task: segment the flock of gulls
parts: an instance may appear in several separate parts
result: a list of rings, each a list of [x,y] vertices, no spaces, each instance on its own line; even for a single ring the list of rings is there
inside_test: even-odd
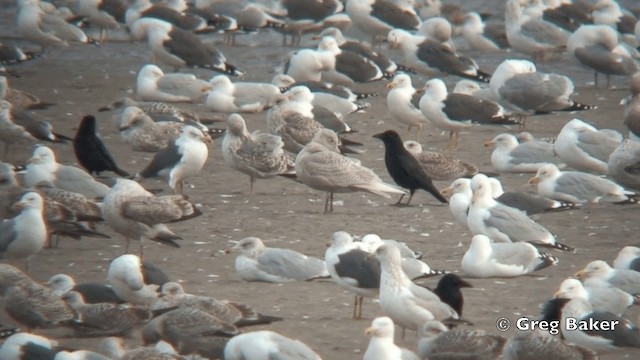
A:
[[[640,331],[626,313],[640,295],[640,248],[620,240],[618,256],[610,264],[591,253],[593,261],[558,285],[555,294],[540,294],[539,327],[503,338],[492,329],[478,329],[464,309],[463,288],[473,287],[469,278],[512,278],[535,273],[571,259],[580,246],[563,243],[545,223],[546,213],[604,208],[610,202],[636,212],[640,185],[640,27],[637,8],[624,8],[614,0],[509,0],[493,14],[480,14],[437,0],[164,0],[63,0],[59,1],[19,0],[8,11],[15,11],[15,36],[0,44],[0,141],[4,143],[0,165],[0,285],[1,305],[11,322],[1,329],[0,359],[226,359],[230,360],[321,359],[317,347],[269,330],[252,331],[250,326],[286,321],[286,313],[264,314],[239,301],[192,294],[144,257],[145,242],[152,241],[178,248],[188,234],[173,232],[168,224],[195,218],[206,212],[185,182],[203,176],[211,146],[219,146],[226,169],[248,175],[251,195],[257,180],[279,177],[289,186],[323,192],[325,214],[333,212],[340,193],[363,192],[397,200],[396,206],[410,206],[417,189],[445,206],[427,206],[444,213],[472,235],[458,269],[432,269],[422,254],[403,243],[375,235],[355,236],[341,230],[324,236],[331,239],[322,260],[289,249],[269,247],[266,233],[244,238],[224,251],[237,254],[235,269],[241,280],[274,283],[329,280],[354,295],[353,319],[362,319],[363,298],[374,298],[384,316],[374,318],[364,332],[372,338],[362,355],[364,360],[413,359],[595,359],[601,354],[640,347]],[[151,157],[134,172],[126,171],[109,150],[119,145],[101,137],[95,114],[80,118],[75,136],[60,134],[39,114],[54,105],[9,84],[22,75],[20,63],[36,64],[75,47],[114,43],[114,50],[124,39],[148,54],[148,62],[138,69],[132,93],[118,99],[101,99],[112,114],[122,143]],[[125,254],[110,261],[105,283],[77,283],[70,274],[32,274],[29,265],[63,237],[115,238],[126,239]],[[611,92],[610,76],[621,76],[631,89],[618,118],[630,134],[595,127],[578,117],[598,110],[596,106],[578,101],[573,81],[568,75],[539,71],[550,61],[573,61],[577,71],[595,73],[594,85],[603,95]],[[386,91],[387,130],[372,135],[384,149],[386,174],[382,177],[358,156],[369,150],[355,138],[359,130],[349,123],[354,114],[368,112],[381,91]],[[271,81],[259,83],[248,62],[223,54],[224,49],[244,47],[250,61],[267,62],[243,44],[245,38],[259,39],[269,32],[280,33],[284,48]],[[484,145],[491,148],[491,170],[455,157],[456,151],[487,130],[495,133]],[[552,140],[524,131],[535,116],[560,112],[576,114]],[[100,338],[98,347],[86,350],[60,347],[55,337],[63,332],[66,337]],[[527,172],[531,192],[505,189],[499,178]],[[497,58],[493,73],[481,68],[470,54]],[[55,149],[73,154],[79,166],[58,162]],[[426,137],[447,142],[439,151],[420,142]],[[414,281],[435,276],[439,280],[432,289]],[[162,189],[149,188],[149,177],[167,181]],[[263,119],[262,125],[245,119],[247,112]],[[301,48],[302,37],[309,37],[316,46]],[[209,72],[208,78],[197,77],[194,68]],[[45,284],[32,279],[44,275],[51,278]],[[222,126],[210,113],[223,113]],[[15,150],[31,146],[31,156]],[[441,188],[433,181],[445,181],[451,185]],[[396,326],[403,333],[396,346]]]

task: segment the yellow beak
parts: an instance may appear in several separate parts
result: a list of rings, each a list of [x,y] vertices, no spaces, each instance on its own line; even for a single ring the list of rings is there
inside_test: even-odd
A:
[[[495,144],[495,141],[491,140],[487,141],[483,144],[484,147],[493,148]]]
[[[451,186],[441,189],[440,194],[447,197],[451,195],[453,190]]]
[[[535,176],[531,178],[530,178],[527,183],[530,185],[534,185],[538,184],[541,180],[540,177],[536,176]]]
[[[395,83],[391,82],[387,84],[386,87],[386,88],[391,89],[395,87],[396,86]]]

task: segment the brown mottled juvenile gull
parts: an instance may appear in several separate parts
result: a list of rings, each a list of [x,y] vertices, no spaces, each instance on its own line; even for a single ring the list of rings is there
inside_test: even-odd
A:
[[[206,81],[196,78],[194,74],[180,73],[165,74],[158,66],[151,64],[147,64],[142,67],[138,74],[136,82],[136,93],[141,100],[146,101],[177,102],[198,102],[204,99],[211,88],[211,84]]]
[[[431,151],[423,151],[421,144],[416,141],[408,140],[403,142],[403,146],[416,158],[425,172],[431,179],[444,181],[451,180],[462,177],[470,177],[478,173],[478,168],[472,164],[452,157],[443,153]]]
[[[211,111],[233,113],[233,112],[250,113],[261,112],[275,105],[278,100],[284,97],[277,86],[268,83],[246,82],[233,82],[225,75],[217,75],[210,80],[210,84],[211,88],[208,93],[206,99],[206,103]]]
[[[275,332],[267,330],[262,330],[238,335],[229,340],[224,350],[224,360],[231,360],[258,359],[266,359],[275,356],[286,358],[304,360],[319,360],[322,358],[305,344],[300,341],[289,338]]]
[[[38,145],[34,150],[33,155],[28,164],[24,176],[24,185],[27,187],[33,187],[43,181],[48,181],[58,188],[69,191],[77,192],[91,198],[101,198],[105,196],[109,190],[109,187],[97,181],[90,175],[82,169],[73,166],[61,164],[57,162],[53,150],[46,146]]]
[[[276,283],[300,280],[305,280],[318,277],[325,277],[330,276],[323,260],[307,256],[289,249],[273,248],[267,247],[259,238],[253,237],[249,237],[241,240],[234,246],[226,250],[227,253],[234,252],[240,252],[236,259],[235,264],[236,271],[241,278],[246,281],[262,281]]]
[[[70,276],[66,274],[56,274],[49,279],[46,284],[58,295],[61,296],[70,291],[78,292],[86,303],[122,303],[124,301],[118,297],[110,286],[104,284],[91,282],[76,284],[74,279]]]
[[[159,151],[166,147],[169,143],[179,137],[184,126],[184,123],[171,121],[155,122],[142,110],[136,106],[127,106],[120,115],[119,133],[122,139],[131,145],[134,151],[153,152]]]
[[[382,360],[387,359],[410,360],[418,360],[418,357],[412,351],[398,346],[394,344],[394,338],[395,326],[393,320],[389,317],[383,316],[385,317],[378,317],[373,320],[370,327],[369,326],[364,332],[372,337],[362,359],[365,360]]]
[[[585,268],[577,272],[575,276],[582,280],[594,278],[602,280],[612,286],[627,292],[632,295],[640,294],[640,272],[627,269],[614,269],[604,261],[600,260],[594,260],[585,266]]]
[[[73,215],[77,220],[82,221],[99,222],[104,221],[101,208],[96,202],[79,193],[58,188],[55,187],[52,183],[45,181],[36,184],[34,188],[47,200],[52,200],[63,205],[68,209],[72,211]]]
[[[401,265],[401,258],[399,250],[393,246],[383,245],[376,250],[375,255],[381,263],[380,294],[379,301],[382,311],[401,327],[417,331],[427,320],[451,320],[459,317],[456,311],[440,300],[438,296],[429,290],[413,283],[403,271]]]
[[[547,331],[537,329],[533,331],[518,331],[505,343],[502,353],[502,359],[507,360],[535,360],[544,359],[571,360],[598,360],[598,355],[590,350],[565,342],[557,336],[552,335]]]
[[[638,271],[640,271],[640,248],[635,246],[625,246],[620,250],[613,263],[613,267],[616,269],[628,269]]]
[[[387,95],[387,108],[393,119],[407,126],[410,132],[412,127],[417,127],[417,139],[420,138],[422,127],[429,122],[419,108],[419,101],[421,96],[412,85],[410,76],[406,74],[402,73],[395,75],[391,83],[387,84],[387,88],[391,89]]]
[[[440,321],[432,320],[426,322],[420,327],[417,353],[420,359],[445,359],[449,358],[454,359],[458,358],[463,359],[467,358],[472,359],[493,359],[498,358],[507,340],[501,336],[491,335],[480,329],[471,330],[467,329],[449,329]]]
[[[478,234],[473,237],[469,248],[462,258],[461,268],[465,275],[472,277],[486,278],[493,277],[514,277],[531,273],[556,264],[558,260],[557,258],[548,253],[541,252],[535,247],[529,243],[524,242],[506,243],[492,243],[490,239],[484,235]]]
[[[528,184],[537,185],[537,190],[539,195],[558,200],[566,201],[574,203],[595,203],[602,202],[625,203],[635,203],[636,193],[625,189],[611,180],[591,174],[577,171],[560,171],[554,164],[546,164],[539,168],[535,176],[528,180]]]
[[[192,203],[187,200],[183,195],[177,195],[155,196],[146,190],[137,182],[126,179],[117,179],[116,183],[103,200],[103,215],[106,222],[113,230],[126,237],[128,246],[129,238],[140,239],[141,253],[143,246],[143,242],[145,238],[175,247],[180,247],[175,241],[181,239],[163,224],[166,223],[186,220],[201,215],[201,211]]]
[[[196,112],[176,106],[177,105],[161,102],[150,102],[136,101],[126,96],[115,101],[109,105],[104,106],[99,109],[100,112],[115,110],[122,112],[126,107],[133,106],[140,108],[143,112],[151,117],[155,121],[159,122],[163,121],[186,122],[189,120],[196,122],[200,122],[200,117]]]
[[[5,142],[4,153],[6,156],[10,150],[10,146],[18,142],[26,140],[31,141],[37,141],[23,126],[14,123],[11,114],[11,103],[5,100],[0,100],[0,141]]]
[[[328,192],[325,201],[324,213],[333,211],[333,193],[338,192],[349,192],[364,191],[390,198],[390,194],[406,194],[403,190],[384,182],[371,170],[341,155],[338,148],[339,140],[335,132],[328,129],[318,131],[311,142],[307,144],[297,156],[295,161],[296,175],[301,182],[312,188]]]
[[[616,150],[612,152],[607,163],[608,167],[608,176],[625,187],[636,191],[640,191],[640,142],[634,141],[630,139],[625,139]]]
[[[251,133],[248,132],[245,121],[239,114],[231,114],[227,120],[227,129],[222,142],[222,153],[226,164],[237,170],[250,176],[250,193],[253,193],[254,183],[257,178],[268,178],[280,175],[295,175],[295,166],[294,161],[288,154],[284,152],[284,144],[281,138],[278,136],[258,131]]]
[[[126,360],[135,360],[139,359],[152,360],[184,360],[183,356],[179,355],[171,345],[163,341],[159,341],[154,347],[147,347],[139,346],[132,348],[126,348],[123,337],[106,337],[100,341],[98,348],[99,352],[113,359]]]
[[[64,325],[73,321],[74,315],[72,311],[59,296],[55,295],[52,290],[34,281],[27,275],[18,269],[8,264],[0,264],[0,291],[2,294],[4,309],[9,316],[17,322],[29,328],[44,328]]]
[[[491,156],[491,164],[498,172],[536,172],[539,167],[547,163],[559,163],[560,159],[554,154],[553,144],[531,141],[519,143],[515,135],[504,133],[498,135],[491,140],[484,143],[485,148],[494,146]]]
[[[27,258],[41,250],[46,242],[47,236],[47,228],[43,216],[43,198],[36,192],[27,192],[21,197],[20,201],[13,205],[14,209],[21,210],[18,216],[10,219],[0,219],[0,257],[4,259],[18,259]]]
[[[110,263],[108,273],[107,279],[117,296],[126,302],[137,305],[144,305],[148,306],[154,303],[158,297],[158,286],[154,284],[147,284],[145,281],[141,261],[138,256],[131,254],[125,254],[115,259]]]
[[[502,204],[522,210],[528,215],[531,215],[546,212],[567,210],[576,208],[576,204],[569,202],[559,201],[547,198],[542,196],[527,192],[519,191],[504,191],[502,185],[498,179],[490,176],[489,181],[491,185],[492,197]]]
[[[554,144],[554,150],[560,159],[569,166],[577,170],[602,175],[608,174],[608,167],[607,162],[612,152],[619,147],[624,137],[615,130],[605,129],[598,129],[590,125],[579,119],[574,118],[563,126]]]
[[[590,278],[581,283],[579,280],[570,278],[564,280],[559,287],[559,291],[576,291],[582,293],[589,302],[595,311],[608,312],[621,316],[624,314],[629,307],[635,304],[635,300],[633,296],[627,292],[612,286],[602,279],[596,278]]]

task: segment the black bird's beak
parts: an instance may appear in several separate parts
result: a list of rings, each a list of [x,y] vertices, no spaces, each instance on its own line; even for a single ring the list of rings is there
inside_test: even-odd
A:
[[[372,136],[373,138],[382,139],[383,134],[381,133],[377,133],[379,134],[375,134]]]
[[[465,288],[463,287],[469,288],[473,288],[473,285],[466,281],[461,279],[460,282],[460,288]]]

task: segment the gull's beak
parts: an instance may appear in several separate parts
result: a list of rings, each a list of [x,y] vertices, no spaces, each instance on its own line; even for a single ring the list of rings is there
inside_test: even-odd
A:
[[[131,128],[131,126],[127,125],[128,126],[119,127],[119,131],[122,132],[120,131],[125,131]]]
[[[440,194],[446,197],[449,197],[452,193],[453,190],[451,186],[448,186],[448,187],[441,189]]]
[[[394,82],[391,82],[387,84],[386,87],[386,88],[391,89],[395,87],[396,86]]]
[[[365,333],[366,335],[370,335],[375,333],[375,328],[371,327],[369,327],[365,329]]]
[[[318,35],[315,35],[311,37],[311,40],[319,40],[322,38]]]
[[[24,210],[27,205],[27,203],[21,201],[12,205],[11,208],[13,210]]]
[[[228,248],[224,250],[225,255],[226,254],[229,254],[237,251],[238,249],[235,245],[234,247]]]
[[[213,142],[212,138],[208,135],[209,134],[203,133],[204,134],[203,137],[202,141],[205,143],[213,143]]]
[[[330,248],[332,246],[331,242],[327,242],[326,244],[325,242],[325,247],[328,248]]]
[[[493,148],[495,144],[495,141],[491,140],[484,142],[483,146],[489,148]]]
[[[534,176],[528,180],[527,184],[531,185],[535,185],[541,182],[541,178],[537,176]]]
[[[564,294],[562,291],[559,290],[554,293],[554,298],[562,298]]]
[[[574,278],[575,277],[579,279],[582,279],[586,277],[586,275],[587,275],[585,270],[581,270],[577,272],[574,274]]]

